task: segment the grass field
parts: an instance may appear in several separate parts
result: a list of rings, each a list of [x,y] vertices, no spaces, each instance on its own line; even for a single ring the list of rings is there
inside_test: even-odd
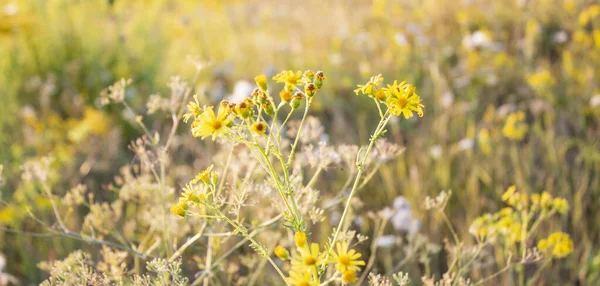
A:
[[[340,0],[320,1],[220,0],[186,1],[164,0],[0,0],[0,285],[402,285],[600,285],[600,113],[600,2],[579,0],[458,0]]]

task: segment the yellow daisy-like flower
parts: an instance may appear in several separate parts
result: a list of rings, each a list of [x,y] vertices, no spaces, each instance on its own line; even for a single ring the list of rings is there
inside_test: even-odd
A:
[[[199,194],[192,189],[188,187],[186,187],[186,192],[185,190],[183,194],[182,192],[182,198],[189,203],[198,204],[202,203],[206,199],[206,195],[204,194]]]
[[[361,93],[365,95],[367,95],[372,96],[376,94],[377,88],[383,81],[384,79],[380,73],[379,75],[371,77],[369,81],[364,85],[357,85],[358,88],[354,90],[354,91],[357,96]]]
[[[342,279],[343,283],[353,283],[357,281],[357,275],[356,271],[351,270],[347,270],[342,273]]]
[[[210,165],[208,168],[201,172],[197,174],[195,178],[189,183],[194,184],[195,184],[201,181],[207,184],[210,183],[211,176],[214,165]]]
[[[273,80],[280,83],[285,83],[285,89],[291,92],[295,89],[296,86],[302,83],[301,79],[303,75],[302,71],[296,71],[296,72],[289,70],[284,70],[278,74],[273,77]]]
[[[403,115],[407,119],[411,118],[415,111],[421,118],[423,115],[423,109],[424,105],[421,104],[421,99],[415,92],[416,88],[413,86],[404,82],[399,83],[396,81],[391,85],[387,84],[387,88],[382,88],[386,98],[386,103],[392,115],[397,116]]]
[[[217,114],[216,115],[213,109],[213,106],[205,107],[202,114],[198,116],[192,124],[192,133],[194,137],[200,137],[204,139],[209,136],[213,136],[212,137],[213,142],[217,136],[227,134],[229,131],[229,127],[228,127],[233,119],[230,115],[231,115],[226,106],[221,105]]]
[[[301,270],[308,272],[315,273],[317,272],[317,265],[320,265],[323,261],[324,257],[323,253],[319,253],[319,245],[316,243],[311,243],[310,249],[306,248],[300,249],[299,253],[294,258],[291,262],[293,268]]]
[[[320,285],[320,281],[317,274],[316,273],[312,273],[305,271],[297,269],[293,269],[289,272],[290,278],[289,276],[288,281],[291,285],[298,286],[316,286]]]
[[[339,243],[339,241],[336,245],[336,252],[332,256],[331,263],[336,263],[336,270],[342,273],[348,270],[355,271],[359,271],[360,269],[359,265],[364,267],[365,262],[359,259],[362,255],[358,253],[353,249],[348,250],[348,242]]]
[[[177,215],[181,217],[185,217],[189,208],[189,207],[186,201],[180,199],[180,201],[175,205],[171,207],[170,212]]]
[[[200,103],[196,94],[192,96],[194,100],[189,102],[187,106],[189,112],[185,114],[184,113],[183,119],[184,123],[188,122],[190,118],[196,118],[196,117],[201,115],[203,111],[204,110],[200,107]]]

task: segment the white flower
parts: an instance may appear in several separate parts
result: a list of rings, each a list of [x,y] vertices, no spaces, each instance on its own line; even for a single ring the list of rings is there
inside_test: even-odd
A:
[[[595,107],[600,106],[600,94],[593,96],[590,100],[590,105],[591,107]]]
[[[391,219],[391,222],[395,230],[399,232],[406,232],[412,235],[419,230],[420,226],[420,221],[414,218],[410,204],[406,198],[402,196],[398,196],[394,201],[393,206],[395,212]]]
[[[393,235],[386,235],[384,236],[378,237],[375,242],[378,247],[390,247],[394,245],[395,241],[395,236]]]
[[[560,30],[562,31],[557,32],[552,35],[552,41],[555,43],[564,43],[568,40],[568,36],[566,32],[564,30]]]
[[[441,157],[441,156],[443,152],[442,147],[439,145],[435,145],[430,148],[430,154],[433,158],[437,158]]]
[[[231,98],[231,102],[235,103],[239,103],[240,102],[245,98],[252,94],[254,87],[250,82],[244,80],[240,80],[235,83],[233,92],[230,97]]]
[[[458,145],[460,150],[468,150],[472,149],[474,145],[474,141],[470,138],[465,138],[458,142]]]

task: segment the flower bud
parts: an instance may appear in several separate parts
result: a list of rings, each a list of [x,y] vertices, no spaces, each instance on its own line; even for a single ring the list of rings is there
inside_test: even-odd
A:
[[[275,248],[274,253],[274,254],[282,260],[287,260],[289,257],[289,252],[283,246],[279,245]]]
[[[282,101],[288,103],[292,100],[293,94],[291,92],[284,89],[282,90],[281,90],[279,94]]]
[[[274,107],[271,101],[267,101],[262,105],[263,109],[267,115],[272,116],[274,115],[275,111]]]
[[[181,217],[185,217],[187,215],[187,211],[189,207],[186,201],[182,200],[180,200],[177,204],[171,207],[170,212],[177,215]]]
[[[251,131],[255,133],[255,134],[262,135],[264,134],[267,128],[267,125],[262,121],[256,121],[251,127]]]
[[[306,246],[307,238],[306,239],[306,234],[303,232],[296,232],[294,236],[294,240],[296,245],[298,248],[302,248]]]
[[[246,119],[252,116],[253,112],[253,103],[251,98],[247,97],[243,101],[236,105],[236,109],[235,110],[237,115],[244,119]]]
[[[299,107],[301,103],[303,98],[304,98],[304,94],[301,92],[296,92],[292,98],[292,99],[290,102],[290,106],[294,109],[298,108]]]
[[[256,100],[257,102],[257,98],[263,93],[264,93],[261,89],[257,88],[255,88],[252,93],[251,95],[255,102]]]
[[[315,78],[314,83],[319,90],[322,87],[323,83],[323,81],[327,78],[324,75],[323,71],[319,71],[315,74]]]
[[[267,90],[268,85],[267,84],[267,78],[265,74],[262,74],[255,77],[254,78],[255,81],[258,87],[260,87],[261,90],[266,92]]]
[[[309,83],[305,85],[304,90],[305,92],[308,97],[312,97],[316,94],[317,90],[317,88],[314,83]]]
[[[315,74],[310,70],[306,70],[303,74],[304,80],[308,82],[313,82],[314,80]]]

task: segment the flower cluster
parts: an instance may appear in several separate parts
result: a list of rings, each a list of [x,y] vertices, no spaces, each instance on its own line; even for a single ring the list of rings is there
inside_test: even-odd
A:
[[[184,218],[190,214],[189,207],[192,206],[198,206],[202,212],[204,211],[202,207],[206,202],[209,196],[214,193],[214,188],[217,183],[218,175],[212,171],[213,164],[203,171],[197,174],[195,178],[190,181],[183,189],[183,191],[177,203],[171,207],[170,212]]]
[[[549,235],[547,239],[543,239],[538,242],[538,249],[543,252],[549,252],[553,257],[560,258],[566,257],[568,255],[573,251],[573,243],[569,235],[565,233],[561,232],[556,232]]]
[[[274,252],[276,256],[283,260],[290,260],[291,268],[289,272],[289,283],[293,285],[320,285],[320,266],[326,265],[335,264],[336,274],[335,279],[340,280],[345,284],[352,283],[357,281],[357,274],[360,270],[360,266],[364,266],[365,262],[360,259],[362,255],[353,249],[349,249],[349,245],[347,241],[337,243],[335,252],[328,258],[326,252],[320,252],[320,248],[318,243],[308,243],[306,233],[302,232],[297,232],[294,236],[296,251],[293,257],[289,258],[289,252],[282,246],[278,246]]]
[[[365,85],[358,85],[354,91],[356,95],[362,94],[374,98],[379,106],[379,102],[383,102],[387,106],[389,113],[395,116],[403,115],[407,119],[411,118],[415,111],[421,118],[423,115],[423,104],[421,104],[421,98],[416,92],[416,88],[412,85],[405,82],[398,83],[398,81],[394,81],[391,85],[389,84],[385,87],[380,87],[384,79],[381,74],[372,77]]]
[[[502,194],[502,200],[510,206],[502,209],[498,212],[493,214],[487,213],[477,218],[470,227],[470,232],[480,241],[493,241],[498,239],[504,242],[504,245],[513,245],[516,243],[524,244],[533,235],[540,223],[546,220],[555,213],[566,214],[569,207],[568,202],[563,198],[553,198],[547,191],[540,194],[528,195],[522,192],[517,191],[516,186],[511,186]],[[563,236],[558,237],[550,235],[553,239],[544,240],[540,241],[538,248],[543,251],[554,246],[558,250],[553,250],[552,253],[555,257],[563,257],[568,254],[570,250],[568,241],[570,241],[567,234],[560,234]]]

